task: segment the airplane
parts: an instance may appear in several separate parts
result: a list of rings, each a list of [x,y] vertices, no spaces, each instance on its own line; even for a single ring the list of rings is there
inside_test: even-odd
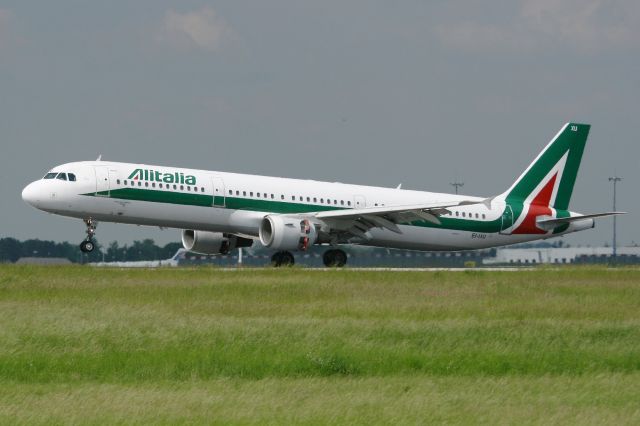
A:
[[[590,128],[588,124],[566,123],[521,175],[506,191],[490,198],[338,183],[105,161],[100,160],[73,162],[54,167],[41,179],[28,184],[22,192],[23,201],[48,213],[82,219],[86,227],[86,237],[79,246],[84,253],[93,251],[97,223],[101,221],[182,229],[182,244],[186,250],[204,254],[227,254],[233,249],[251,246],[255,240],[276,251],[271,260],[274,266],[294,265],[293,252],[303,252],[313,245],[327,245],[322,261],[328,267],[343,267],[347,261],[347,255],[339,246],[349,244],[427,251],[453,251],[488,248],[550,238],[593,228],[595,218],[624,213],[614,212],[582,214],[569,211],[569,203]]]

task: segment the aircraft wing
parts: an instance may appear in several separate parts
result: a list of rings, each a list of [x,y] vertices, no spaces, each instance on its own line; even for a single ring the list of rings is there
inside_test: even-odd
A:
[[[367,208],[317,212],[312,215],[328,224],[333,229],[345,232],[361,238],[368,239],[366,233],[369,229],[378,227],[387,229],[398,234],[402,234],[398,224],[419,220],[425,220],[436,224],[440,224],[439,216],[449,212],[448,208],[462,206],[487,203],[492,200],[450,202],[440,202],[408,205],[375,207]]]

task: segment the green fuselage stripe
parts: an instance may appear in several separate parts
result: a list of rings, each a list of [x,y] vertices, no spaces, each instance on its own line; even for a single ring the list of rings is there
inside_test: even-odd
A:
[[[214,197],[206,194],[178,192],[141,188],[121,188],[95,193],[82,194],[88,196],[101,196],[119,199],[204,207],[213,207],[247,211],[255,211],[275,213],[308,213],[322,211],[343,210],[348,208],[338,206],[307,204],[283,200],[259,199],[236,197]],[[446,229],[483,233],[496,233],[500,231],[502,226],[501,218],[490,221],[443,216],[439,217],[441,225],[426,221],[413,221],[405,224],[411,226]],[[515,217],[519,217],[517,211],[522,208],[515,207],[514,211]]]

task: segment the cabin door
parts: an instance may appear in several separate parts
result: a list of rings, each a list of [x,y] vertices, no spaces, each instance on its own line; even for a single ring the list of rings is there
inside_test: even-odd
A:
[[[360,195],[355,195],[354,198],[354,203],[355,201],[354,207],[358,209],[359,208],[365,208],[366,206],[366,200],[364,196]]]
[[[225,205],[225,188],[223,179],[219,177],[212,177],[213,195],[213,206],[224,207]]]
[[[512,233],[512,229],[514,218],[512,208],[507,204],[501,218],[502,221],[500,234],[509,235]]]
[[[109,171],[108,166],[94,166],[96,181],[96,196],[102,196],[109,197],[110,188],[109,175]]]

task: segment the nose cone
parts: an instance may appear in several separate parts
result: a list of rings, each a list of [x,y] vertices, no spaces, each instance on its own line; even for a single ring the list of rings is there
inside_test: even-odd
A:
[[[41,193],[38,189],[37,182],[32,182],[23,189],[22,194],[22,199],[27,203],[37,208],[42,200]]]

